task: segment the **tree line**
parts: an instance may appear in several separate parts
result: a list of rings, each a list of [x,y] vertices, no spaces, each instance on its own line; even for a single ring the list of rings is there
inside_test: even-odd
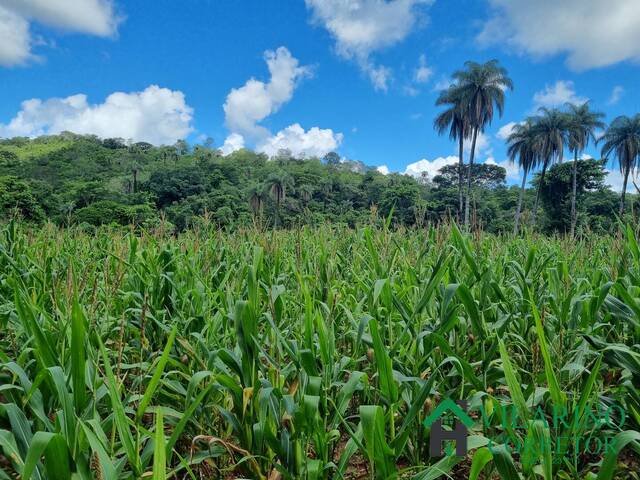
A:
[[[629,175],[636,170],[640,156],[640,114],[631,117],[621,116],[614,119],[608,127],[603,121],[604,113],[591,111],[588,101],[581,104],[567,104],[564,109],[542,107],[535,116],[528,117],[514,127],[507,140],[509,160],[517,163],[522,171],[522,183],[514,220],[513,233],[518,233],[528,175],[536,169],[540,168],[531,220],[532,227],[536,225],[540,195],[548,169],[556,163],[562,164],[566,148],[573,154],[571,199],[570,206],[570,235],[575,236],[577,221],[577,211],[576,207],[578,164],[579,159],[591,141],[601,144],[601,155],[606,161],[612,156],[617,162],[623,177],[623,182],[618,215],[623,216]],[[446,107],[435,119],[434,126],[439,134],[447,133],[451,139],[458,142],[459,160],[458,194],[459,198],[457,216],[468,227],[474,161],[478,136],[492,123],[495,113],[502,117],[505,103],[505,91],[513,89],[513,83],[506,70],[495,59],[485,63],[467,62],[464,69],[454,72],[450,86],[439,95],[435,105]],[[464,140],[471,140],[471,148],[466,171],[464,165]],[[598,130],[605,130],[601,137],[595,136]],[[467,183],[465,192],[463,186],[465,170]]]
[[[132,225],[144,228],[186,229],[196,226],[201,222],[213,222],[223,228],[254,226],[261,228],[288,228],[304,224],[336,223],[352,226],[390,220],[397,226],[420,227],[427,224],[454,221],[459,211],[459,177],[467,178],[468,163],[462,171],[457,164],[444,166],[433,178],[394,174],[384,175],[360,162],[346,160],[333,153],[322,159],[298,159],[284,151],[273,158],[244,149],[225,156],[210,145],[189,145],[183,141],[170,147],[66,133],[54,136],[0,140],[0,220],[19,216],[23,221],[39,224],[49,221],[62,225],[75,224],[91,229],[103,224]],[[474,163],[471,170],[470,226],[492,232],[512,232],[517,209],[522,208],[522,218],[529,220],[537,197],[539,202],[537,229],[546,232],[569,232],[568,215],[571,193],[571,172],[568,162],[549,167],[542,183],[539,174],[533,175],[533,188],[525,188],[523,196],[518,186],[507,186],[505,169],[497,165]],[[583,160],[578,162],[576,192],[579,230],[607,233],[615,226],[616,194],[605,187],[604,160]],[[634,194],[629,220],[638,211]]]

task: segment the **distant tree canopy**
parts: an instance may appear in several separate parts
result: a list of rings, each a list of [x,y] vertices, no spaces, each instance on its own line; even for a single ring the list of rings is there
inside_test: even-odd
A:
[[[299,159],[284,151],[272,158],[243,149],[224,156],[209,143],[192,147],[185,142],[159,147],[143,142],[132,143],[124,139],[76,135],[67,132],[57,136],[0,140],[0,220],[19,214],[26,221],[38,223],[48,220],[62,224],[70,222],[91,226],[105,224],[155,226],[163,219],[181,230],[207,219],[225,228],[255,225],[283,228],[331,221],[352,226],[370,222],[381,222],[391,214],[393,225],[416,226],[455,219],[458,208],[458,165],[444,166],[431,181],[400,174],[384,175],[360,162],[341,158],[333,151],[321,159]],[[512,229],[519,188],[506,186],[506,170],[498,165],[477,163],[473,167],[471,214],[474,224],[493,233]],[[578,200],[581,226],[606,231],[613,221],[617,196],[603,185],[604,172],[603,161],[579,161]],[[549,168],[542,192],[543,228],[548,231],[565,231],[567,227],[566,208],[571,176],[569,163]],[[534,191],[528,189],[524,201],[525,212],[533,203]]]
[[[472,169],[472,187],[477,188],[494,189],[505,184],[506,178],[506,171],[504,168],[494,164],[483,163],[481,164],[473,164]],[[450,165],[447,165],[441,168],[438,175],[434,176],[433,180],[433,184],[439,188],[457,188],[460,168],[458,163]],[[463,166],[463,178],[467,177],[469,168],[468,163]]]
[[[555,164],[547,171],[541,186],[541,199],[546,212],[545,223],[546,230],[568,233],[571,225],[571,211],[570,206],[572,190],[572,173],[573,165],[569,163]],[[605,160],[588,159],[577,162],[576,191],[578,210],[578,225],[594,229],[613,228],[615,205],[610,205],[614,209],[609,211],[608,220],[604,225],[602,218],[590,218],[594,216],[589,214],[589,207],[594,200],[593,196],[606,200],[608,191],[605,185]],[[541,179],[539,174],[534,180],[535,185],[539,184]],[[589,203],[583,201],[588,194],[591,198]]]

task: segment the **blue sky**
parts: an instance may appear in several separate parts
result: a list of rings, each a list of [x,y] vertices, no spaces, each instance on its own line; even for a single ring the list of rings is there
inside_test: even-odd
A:
[[[183,136],[196,143],[209,136],[227,152],[242,145],[272,154],[282,147],[302,155],[318,155],[334,148],[344,157],[401,172],[434,171],[455,156],[455,146],[445,137],[437,137],[432,128],[437,92],[466,60],[485,61],[495,57],[507,68],[516,86],[508,95],[504,117],[495,119],[481,143],[480,160],[505,164],[505,147],[499,130],[531,113],[540,105],[550,106],[589,99],[594,108],[606,113],[608,119],[640,111],[638,81],[640,50],[640,3],[636,0],[339,0],[74,0],[0,0],[0,76],[4,93],[0,108],[0,136],[35,135],[66,130],[169,144]],[[510,183],[518,177],[517,168],[509,169]]]

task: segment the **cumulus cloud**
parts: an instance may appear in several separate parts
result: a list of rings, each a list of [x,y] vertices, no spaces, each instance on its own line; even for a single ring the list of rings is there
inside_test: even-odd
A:
[[[614,105],[618,103],[624,94],[625,90],[622,86],[618,85],[613,88],[609,99],[607,103],[610,105]]]
[[[0,65],[8,66],[22,64],[33,58],[31,51],[31,41],[28,22],[22,17],[5,8],[0,5]]]
[[[419,58],[418,66],[414,73],[414,81],[418,83],[426,83],[431,77],[433,73],[433,70],[427,66],[426,57],[423,53]]]
[[[546,85],[544,90],[535,93],[533,99],[536,108],[545,107],[554,107],[561,106],[568,102],[578,104],[588,101],[588,98],[577,95],[573,81],[558,80],[554,85]]]
[[[387,67],[377,64],[370,58],[372,53],[400,42],[412,31],[417,22],[420,5],[429,5],[433,0],[305,0],[306,5],[311,11],[314,22],[326,28],[334,39],[337,53],[344,58],[355,60],[369,77],[377,90],[387,90],[392,71]]]
[[[244,147],[246,137],[256,146],[256,150],[271,156],[277,155],[280,150],[287,150],[297,157],[320,157],[338,148],[343,139],[343,133],[337,133],[330,129],[323,129],[314,126],[306,130],[299,124],[295,123],[281,130],[274,135],[266,128],[258,123],[279,110],[281,106],[292,99],[296,87],[302,78],[311,76],[313,70],[308,66],[300,66],[298,60],[284,47],[280,47],[275,51],[266,51],[264,57],[270,73],[269,81],[265,82],[251,78],[242,87],[232,89],[227,96],[224,107],[226,125],[232,131],[221,148],[225,155]]]
[[[433,90],[436,91],[440,91],[447,90],[453,83],[452,79],[447,77],[441,77],[434,85]]]
[[[499,129],[496,135],[500,140],[506,141],[513,131],[514,127],[519,123],[515,122],[509,122],[503,126]]]
[[[627,60],[637,61],[640,57],[640,3],[636,0],[489,0],[494,12],[486,22],[477,39],[482,45],[507,44],[519,51],[539,57],[560,54],[567,54],[567,65],[574,70],[582,70],[606,66]]]
[[[311,75],[311,69],[307,66],[299,66],[299,62],[289,51],[286,47],[279,47],[275,52],[270,50],[265,52],[264,57],[270,73],[270,81],[264,82],[251,78],[242,87],[232,89],[227,96],[224,106],[226,124],[230,130],[255,138],[264,137],[270,133],[257,123],[278,110],[285,103],[291,100],[298,81],[302,78]]]
[[[0,124],[0,137],[27,136],[31,137],[68,131],[80,134],[93,134],[103,137],[119,137],[158,144],[167,144],[186,137],[193,129],[191,125],[193,110],[185,101],[185,95],[181,92],[152,85],[140,92],[115,92],[108,96],[102,104],[90,104],[85,94],[74,95],[64,98],[54,98],[43,100],[35,98],[23,102],[20,110],[8,124]]]
[[[243,136],[237,133],[231,133],[225,140],[223,145],[220,149],[224,155],[228,155],[232,153],[245,147],[245,142]]]
[[[24,64],[36,57],[32,52],[33,41],[29,29],[29,22],[35,22],[58,29],[63,31],[88,34],[103,37],[107,37],[115,34],[121,18],[116,13],[112,0],[75,0],[71,2],[67,0],[0,0],[0,65],[9,66]]]
[[[418,178],[422,178],[426,174],[427,178],[432,179],[439,174],[440,169],[448,165],[458,164],[459,160],[457,156],[439,157],[433,160],[423,159],[408,165],[403,173]],[[507,160],[497,162],[492,156],[488,156],[483,163],[487,164],[496,165],[505,168],[507,180],[515,180],[520,178],[520,173],[519,168],[516,164],[512,164]]]
[[[317,127],[313,127],[306,131],[297,122],[281,130],[274,135],[267,138],[258,144],[257,151],[273,156],[277,155],[280,150],[289,150],[293,156],[302,158],[311,157],[322,157],[328,153],[337,149],[343,140],[343,135],[340,133],[335,133],[330,129],[321,129]]]
[[[492,157],[490,157],[485,160],[484,164],[495,165],[500,166],[506,170],[506,180],[516,180],[520,178],[520,170],[518,165],[514,162],[510,162],[509,160],[505,160],[498,162]]]
[[[423,159],[408,165],[403,173],[418,178],[422,178],[425,173],[429,179],[431,179],[438,174],[440,169],[448,165],[457,164],[459,160],[457,156],[449,156],[445,157],[439,157],[433,160]]]
[[[386,175],[390,174],[390,171],[387,165],[381,165],[375,168],[380,173],[384,175]]]
[[[476,153],[475,151],[476,158],[484,153],[491,154],[491,145],[488,136],[481,132],[477,135],[476,144]],[[464,150],[467,154],[471,151],[472,139],[464,139]]]

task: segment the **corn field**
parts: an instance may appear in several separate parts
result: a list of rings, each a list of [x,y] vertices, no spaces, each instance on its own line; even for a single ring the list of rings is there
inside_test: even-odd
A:
[[[14,478],[293,479],[493,478],[524,479],[640,478],[640,248],[630,227],[617,236],[571,240],[526,234],[520,238],[462,234],[455,226],[413,230],[321,228],[266,232],[251,230],[228,233],[205,227],[175,235],[104,229],[93,235],[49,225],[35,231],[11,222],[0,233],[0,479]],[[430,427],[422,422],[444,398],[468,399],[469,411],[494,412],[490,417],[476,415],[469,431],[467,456],[429,456]],[[589,426],[589,437],[610,447],[600,453],[571,448],[558,454],[557,444],[588,435],[571,423],[546,428],[556,406],[580,420],[614,405],[615,415]],[[512,442],[529,438],[551,447],[515,452]],[[505,405],[521,419],[525,428],[503,427]]]

